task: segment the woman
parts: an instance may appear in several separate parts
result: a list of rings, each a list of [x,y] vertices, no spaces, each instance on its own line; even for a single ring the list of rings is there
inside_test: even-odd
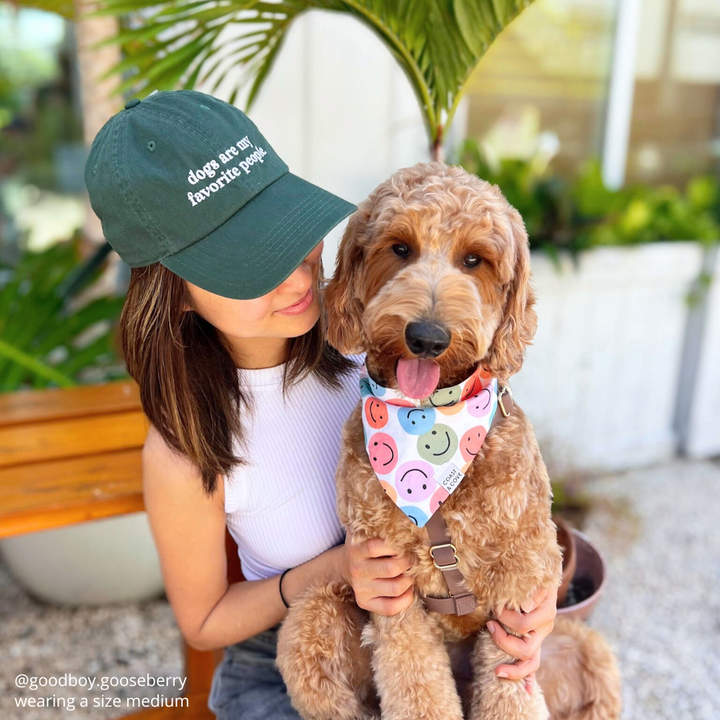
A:
[[[405,574],[412,561],[377,538],[362,543],[345,536],[335,513],[334,475],[343,423],[357,401],[361,356],[345,357],[326,344],[321,304],[323,236],[357,207],[291,174],[252,122],[238,109],[198,91],[159,92],[129,103],[101,129],[90,150],[85,175],[92,206],[101,219],[106,238],[133,270],[120,323],[128,371],[140,386],[142,405],[151,425],[143,451],[144,500],[160,558],[167,595],[184,638],[196,649],[228,648],[216,671],[208,704],[221,719],[297,718],[274,660],[277,628],[295,599],[312,580],[341,577],[352,585],[359,607],[389,616],[401,612],[413,601],[412,580]],[[496,643],[521,662],[497,668],[498,676],[525,680],[529,693],[540,658],[540,644],[554,624],[556,588],[540,594],[524,616],[507,611],[498,619],[528,635],[522,639],[507,635],[497,623],[491,623]],[[227,587],[224,537],[226,523],[237,542],[246,581]]]

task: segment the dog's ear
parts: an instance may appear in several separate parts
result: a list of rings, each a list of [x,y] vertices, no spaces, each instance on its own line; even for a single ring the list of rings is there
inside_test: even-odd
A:
[[[364,334],[362,328],[363,305],[359,297],[360,277],[363,266],[363,243],[370,213],[366,201],[359,205],[358,210],[351,216],[338,248],[338,257],[335,272],[325,289],[324,302],[327,314],[327,341],[343,355],[358,354],[365,350]]]
[[[521,369],[526,346],[530,344],[535,333],[537,325],[537,316],[533,306],[535,302],[535,294],[530,281],[530,253],[527,233],[522,218],[517,210],[511,206],[507,216],[508,223],[504,231],[509,232],[509,243],[513,249],[509,259],[512,264],[512,277],[507,287],[504,311],[486,358],[486,362],[492,374],[503,382]]]

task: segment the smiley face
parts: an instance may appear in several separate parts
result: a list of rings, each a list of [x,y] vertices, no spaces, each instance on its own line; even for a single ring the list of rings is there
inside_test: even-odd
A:
[[[417,447],[419,453],[422,458],[436,465],[441,465],[451,459],[457,450],[458,446],[458,437],[454,430],[448,426],[438,423],[428,432],[419,437]]]
[[[418,502],[426,499],[436,490],[436,483],[433,476],[434,470],[429,463],[421,461],[411,461],[405,463],[398,468],[395,474],[395,486],[400,497],[409,501]]]
[[[393,503],[397,503],[397,493],[394,487],[389,483],[381,479],[380,483],[384,491],[393,502]]]
[[[381,386],[371,378],[368,377],[369,384],[372,390],[372,393],[376,396],[383,396],[387,389]]]
[[[417,407],[414,402],[400,397],[392,398],[392,404],[396,406],[409,408],[413,408]]]
[[[420,527],[424,526],[428,519],[427,515],[423,512],[420,508],[412,506],[399,506],[402,511],[418,526]]]
[[[448,416],[457,414],[463,410],[465,406],[465,402],[461,401],[451,405],[437,408],[438,412],[444,415]]]
[[[365,402],[365,416],[369,426],[374,429],[378,429],[383,427],[388,423],[389,414],[386,403],[374,397],[368,397]]]
[[[465,400],[478,394],[483,389],[483,383],[480,375],[480,371],[478,368],[468,380],[462,391],[461,399]]]
[[[369,440],[367,446],[368,456],[371,464],[376,473],[384,475],[391,472],[396,466],[398,459],[398,453],[395,441],[390,435],[380,432],[372,435]]]
[[[371,388],[370,379],[367,377],[362,377],[359,382],[361,394],[361,397],[366,397],[373,394]]]
[[[437,490],[430,500],[430,510],[431,514],[435,512],[440,506],[449,496],[448,492],[443,486],[439,486]]]
[[[463,459],[467,462],[471,462],[478,453],[482,445],[487,434],[486,428],[480,425],[467,430],[462,437],[460,443],[460,448]]]
[[[466,401],[466,406],[469,414],[475,417],[484,417],[488,415],[492,408],[492,395],[489,388],[483,388],[476,396],[472,397]]]
[[[430,403],[436,407],[448,406],[457,403],[461,398],[461,392],[459,384],[451,387],[436,390],[430,397]]]
[[[412,408],[399,410],[397,416],[403,430],[409,434],[414,435],[420,435],[429,431],[435,423],[436,412],[434,408],[429,407],[425,408],[418,408],[414,407]]]

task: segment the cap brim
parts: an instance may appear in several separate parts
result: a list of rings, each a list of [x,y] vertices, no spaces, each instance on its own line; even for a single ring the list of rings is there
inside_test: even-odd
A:
[[[235,299],[252,299],[268,293],[291,275],[303,260],[331,229],[357,209],[355,205],[289,172],[269,185],[209,235],[178,252],[159,261],[179,276],[212,293]]]

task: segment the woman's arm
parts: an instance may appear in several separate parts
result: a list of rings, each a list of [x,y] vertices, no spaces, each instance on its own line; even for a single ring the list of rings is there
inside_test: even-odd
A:
[[[155,544],[158,550],[166,592],[179,627],[188,644],[199,650],[211,650],[240,642],[279,623],[288,612],[280,597],[277,576],[261,580],[245,581],[228,586],[225,541],[226,516],[224,508],[224,486],[222,481],[211,499],[204,493],[199,471],[192,463],[167,445],[155,428],[151,426],[142,453],[144,499]],[[283,579],[283,592],[289,605],[312,582],[320,578],[328,581],[342,576],[352,585],[357,595],[385,614],[395,614],[413,599],[408,591],[411,578],[397,577],[411,562],[406,556],[379,559],[378,555],[393,554],[392,550],[379,541],[369,541],[348,551],[348,544],[339,545],[292,569]]]
[[[224,507],[224,487],[221,481],[213,497],[208,497],[203,490],[200,473],[194,464],[168,446],[155,428],[151,427],[144,446],[142,455],[144,499],[155,544],[158,550],[166,592],[179,627],[188,644],[197,649],[209,650],[239,642],[278,623],[285,609],[277,593],[277,579],[242,582],[228,586],[225,541],[226,517]]]
[[[188,644],[199,650],[210,650],[240,642],[281,622],[286,612],[278,591],[278,577],[235,583],[228,587],[225,541],[226,516],[224,508],[224,486],[221,481],[213,497],[208,497],[203,490],[199,470],[189,461],[167,445],[155,428],[151,427],[143,451],[143,478],[144,498],[155,543],[158,550],[166,592],[179,627]],[[326,553],[303,565],[298,579],[315,577],[320,573],[335,573],[335,566]]]

